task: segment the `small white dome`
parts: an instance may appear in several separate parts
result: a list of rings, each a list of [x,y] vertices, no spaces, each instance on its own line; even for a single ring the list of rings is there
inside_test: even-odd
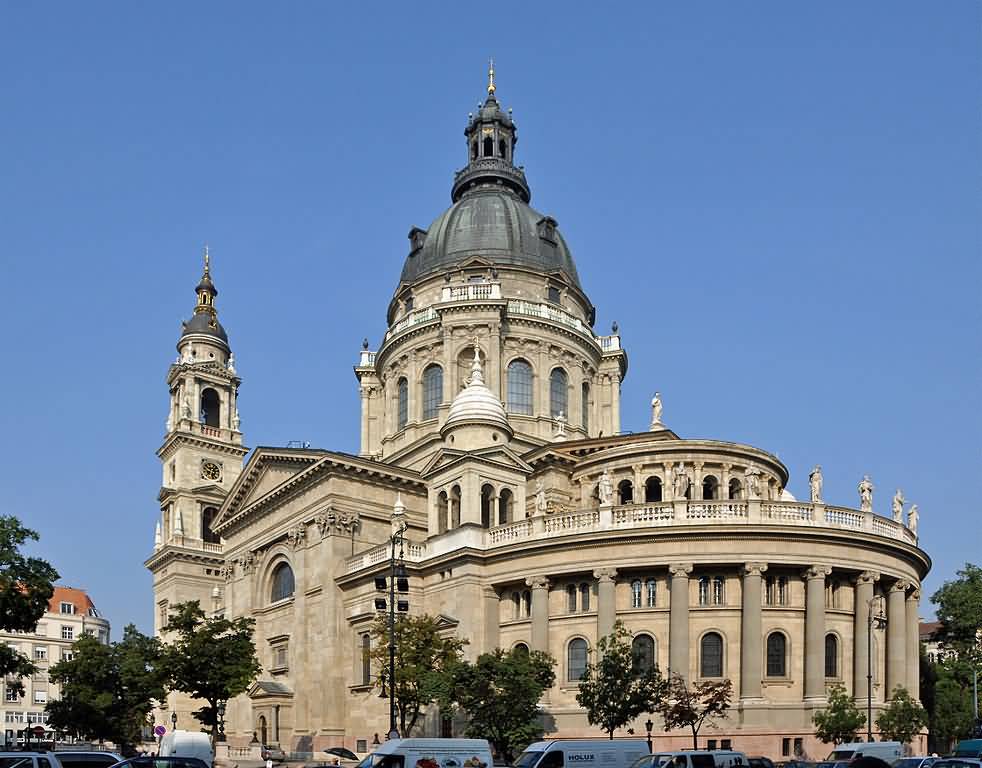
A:
[[[781,492],[780,497],[780,501],[792,502],[796,502],[796,498],[785,488]]]
[[[442,432],[457,424],[480,422],[493,424],[502,428],[511,434],[512,430],[508,422],[505,410],[501,402],[490,390],[484,382],[479,349],[475,343],[474,348],[475,354],[471,369],[471,374],[466,386],[457,394],[452,403]]]

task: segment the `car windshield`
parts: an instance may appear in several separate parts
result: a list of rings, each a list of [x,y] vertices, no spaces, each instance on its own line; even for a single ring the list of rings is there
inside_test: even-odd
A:
[[[656,768],[657,764],[657,756],[645,755],[636,760],[629,768]]]
[[[972,760],[965,760],[954,758],[946,758],[933,763],[932,768],[977,768],[979,764],[978,761]]]
[[[375,753],[370,753],[357,764],[356,768],[372,768],[374,763]]]
[[[904,758],[893,763],[893,768],[918,768],[924,760],[923,758]],[[931,760],[926,762],[930,764]]]
[[[835,750],[828,756],[827,760],[832,762],[839,761],[847,761],[851,759],[855,753],[855,750]]]
[[[514,768],[532,768],[539,760],[543,753],[542,751],[535,751],[527,750],[518,757],[513,764]]]

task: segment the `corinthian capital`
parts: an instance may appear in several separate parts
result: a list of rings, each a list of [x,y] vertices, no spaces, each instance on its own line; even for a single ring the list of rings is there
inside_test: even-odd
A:
[[[691,573],[693,569],[693,563],[674,563],[669,565],[669,572],[672,577],[688,577]]]
[[[911,581],[904,579],[898,579],[890,586],[888,591],[893,592],[905,592],[913,585]]]
[[[525,578],[525,584],[533,589],[548,589],[550,583],[547,577],[542,575],[532,576]]]
[[[768,564],[763,562],[746,562],[743,567],[745,576],[761,576],[768,568]]]

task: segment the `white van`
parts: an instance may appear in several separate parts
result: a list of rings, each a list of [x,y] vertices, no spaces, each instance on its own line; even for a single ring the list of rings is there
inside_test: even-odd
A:
[[[528,746],[513,764],[514,768],[628,768],[641,757],[648,754],[647,742],[643,739],[559,739],[534,743]]]
[[[370,765],[374,768],[492,768],[493,762],[489,741],[482,739],[444,738],[407,738],[389,740],[377,747],[374,753],[360,763],[360,766]]]
[[[171,756],[186,757],[192,757],[200,759],[210,768],[212,768],[214,756],[209,735],[205,733],[180,730],[175,730],[167,733],[161,738],[159,753],[161,757]]]
[[[852,742],[839,744],[834,749],[819,765],[828,768],[835,766],[845,765],[855,759],[866,756],[875,757],[891,764],[903,756],[903,745],[897,741],[883,741],[881,742]]]
[[[659,752],[652,755],[649,763],[643,766],[640,765],[636,768],[746,768],[750,765],[745,753],[729,750],[680,750],[671,752]]]

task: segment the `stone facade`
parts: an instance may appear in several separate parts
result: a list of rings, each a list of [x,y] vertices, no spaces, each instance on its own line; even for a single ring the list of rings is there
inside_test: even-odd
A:
[[[468,164],[454,183],[454,206],[427,230],[412,228],[406,268],[387,311],[389,328],[376,351],[366,341],[355,366],[361,405],[361,448],[358,456],[306,447],[259,447],[245,461],[234,398],[239,382],[229,362],[230,349],[217,323],[210,279],[178,347],[180,356],[168,375],[172,411],[160,456],[164,464],[161,515],[151,568],[160,625],[168,605],[190,598],[229,616],[253,616],[263,673],[251,690],[228,705],[227,732],[232,742],[262,741],[303,753],[341,744],[361,751],[387,729],[387,705],[374,685],[377,672],[362,662],[367,633],[375,615],[373,577],[386,574],[397,498],[405,505],[410,610],[438,616],[446,631],[467,638],[466,656],[522,644],[554,655],[558,680],[541,703],[550,733],[595,736],[574,696],[583,653],[620,618],[660,667],[696,679],[729,677],[734,683],[734,707],[721,728],[701,735],[746,751],[778,757],[797,746],[813,756],[824,753],[812,735],[811,714],[824,706],[827,685],[840,682],[865,705],[869,609],[885,611],[886,627],[872,629],[873,702],[877,709],[897,684],[917,691],[917,607],[929,560],[904,522],[823,501],[798,502],[787,493],[788,470],[775,456],[757,448],[724,441],[683,439],[662,423],[661,400],[649,433],[620,434],[620,386],[629,365],[616,328],[606,337],[593,332],[593,312],[554,220],[531,210],[523,172],[512,164],[516,128],[491,94],[467,128]],[[459,727],[430,710],[421,729],[428,736]],[[655,730],[656,747],[684,746],[690,737]],[[181,725],[188,725],[192,702],[174,700]],[[199,314],[210,316],[216,325],[202,333]]]

